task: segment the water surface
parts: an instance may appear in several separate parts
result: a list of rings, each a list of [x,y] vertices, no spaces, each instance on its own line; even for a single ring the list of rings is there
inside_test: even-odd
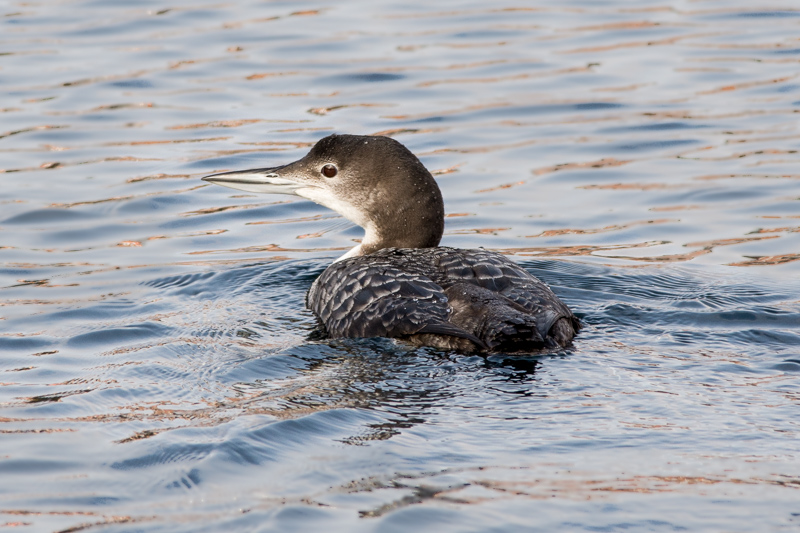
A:
[[[742,1],[487,3],[254,2],[213,4],[65,0],[45,3],[9,2],[2,9],[0,44],[0,526],[22,531],[503,531],[632,531],[796,529],[800,521],[797,407],[800,400],[800,129],[800,9],[786,0],[758,7]],[[313,337],[314,317],[302,306],[305,292],[319,273],[363,234],[339,215],[294,197],[241,194],[199,180],[213,171],[283,164],[301,156],[321,137],[333,132],[391,135],[412,149],[435,174],[446,199],[446,246],[489,248],[507,254],[552,286],[586,324],[572,349],[546,357],[470,356],[409,347],[386,339],[327,341]]]

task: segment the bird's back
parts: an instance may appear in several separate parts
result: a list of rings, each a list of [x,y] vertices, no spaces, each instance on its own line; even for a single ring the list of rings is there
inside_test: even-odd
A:
[[[499,254],[482,250],[464,250],[445,247],[430,248],[387,248],[374,253],[338,261],[327,268],[313,284],[307,296],[307,305],[317,316],[330,337],[401,337],[412,343],[465,351],[520,352],[531,353],[568,346],[579,326],[576,318],[545,284],[514,263]]]

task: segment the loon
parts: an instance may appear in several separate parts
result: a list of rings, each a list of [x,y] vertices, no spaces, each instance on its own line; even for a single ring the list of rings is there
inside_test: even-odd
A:
[[[502,255],[482,249],[467,250],[439,246],[444,227],[444,207],[441,192],[430,172],[403,144],[389,137],[334,134],[320,139],[303,159],[278,167],[223,172],[203,177],[205,181],[249,192],[291,194],[305,198],[336,211],[366,231],[362,242],[334,262],[315,280],[307,294],[306,305],[315,314],[328,337],[396,337],[414,345],[471,353],[541,353],[569,346],[580,325],[573,313],[544,283]]]

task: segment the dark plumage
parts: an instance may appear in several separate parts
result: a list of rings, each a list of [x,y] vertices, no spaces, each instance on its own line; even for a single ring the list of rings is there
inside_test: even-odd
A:
[[[437,246],[443,232],[444,212],[441,194],[432,176],[415,156],[397,141],[386,137],[332,135],[319,141],[303,159],[282,167],[217,174],[203,178],[209,181],[249,191],[297,194],[333,209],[366,229],[362,243],[326,269],[308,291],[306,302],[331,337],[395,337],[415,344],[462,351],[536,353],[568,346],[580,325],[570,310],[545,284],[500,254],[483,250],[463,250]]]
[[[446,247],[410,249],[387,248],[371,254],[342,260],[329,266],[313,284],[307,295],[307,305],[319,318],[332,337],[400,337],[416,344],[471,351],[477,349],[485,351],[535,352],[554,349],[568,344],[577,328],[577,321],[569,310],[544,283],[501,255],[483,250],[462,250]]]

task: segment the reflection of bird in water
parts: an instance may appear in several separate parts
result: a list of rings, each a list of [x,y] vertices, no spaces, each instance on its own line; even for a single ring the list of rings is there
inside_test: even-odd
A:
[[[312,285],[306,301],[331,337],[395,337],[415,344],[471,352],[539,352],[568,346],[580,325],[575,317],[545,284],[502,255],[484,250],[464,250],[438,246],[444,228],[444,210],[441,193],[431,174],[413,154],[400,143],[388,137],[333,135],[321,139],[303,159],[280,167],[226,172],[202,178],[210,182],[251,192],[292,194],[306,198],[336,211],[365,230],[364,241],[329,266]]]

